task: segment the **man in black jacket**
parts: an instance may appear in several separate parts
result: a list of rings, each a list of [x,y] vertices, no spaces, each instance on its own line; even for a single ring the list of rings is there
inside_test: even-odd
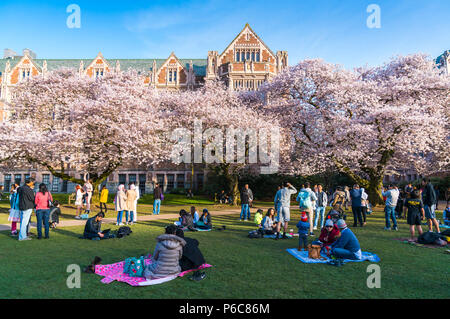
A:
[[[87,239],[97,240],[104,239],[108,238],[101,232],[101,224],[103,217],[104,219],[104,213],[100,211],[97,215],[88,219],[85,226],[83,237]]]
[[[35,207],[35,195],[33,190],[35,181],[33,178],[30,178],[25,181],[25,185],[21,186],[18,191],[20,216],[21,216],[20,228],[18,240],[20,241],[27,240],[31,240],[31,238],[27,237],[27,227],[31,217],[32,211]]]
[[[433,223],[438,233],[440,232],[439,225],[437,221],[435,212],[437,200],[436,194],[433,186],[428,178],[422,180],[422,186],[425,187],[422,194],[422,200],[424,205],[425,215],[427,219],[428,226],[430,231],[434,230],[433,229]]]
[[[198,268],[205,263],[204,257],[199,248],[198,249],[199,244],[198,240],[192,238],[188,238],[184,237],[184,231],[179,227],[176,231],[176,236],[185,239],[186,244],[183,248],[183,252],[182,257],[179,262],[182,271],[185,271]],[[204,279],[207,275],[203,272],[196,271],[192,277],[192,279],[198,281]]]
[[[253,194],[248,184],[245,184],[244,188],[241,194],[241,209],[240,220],[244,219],[245,221],[250,220],[251,216],[250,213],[250,206],[253,200]]]
[[[154,192],[153,214],[155,215],[159,215],[160,210],[161,200],[162,191],[159,185],[159,183],[156,183],[155,186],[153,194]]]

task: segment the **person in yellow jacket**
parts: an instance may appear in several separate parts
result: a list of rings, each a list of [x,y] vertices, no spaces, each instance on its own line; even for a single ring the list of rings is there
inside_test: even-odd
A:
[[[258,209],[255,215],[255,219],[254,220],[257,226],[259,227],[263,226],[261,224],[263,218],[262,211],[263,213],[262,209]]]
[[[107,211],[107,207],[106,205],[108,197],[109,192],[105,185],[103,185],[101,190],[100,197],[100,209],[102,213],[103,211],[103,206],[105,209],[105,213],[104,211],[105,215]]]

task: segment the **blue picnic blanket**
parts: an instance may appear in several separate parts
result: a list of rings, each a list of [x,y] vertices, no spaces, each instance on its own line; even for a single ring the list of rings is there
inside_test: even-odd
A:
[[[194,228],[198,231],[210,231],[213,229],[208,229]]]
[[[274,239],[276,236],[277,235],[273,234],[271,235],[264,235],[264,238],[270,238]],[[288,234],[286,234],[286,237],[290,238],[294,237],[292,235]],[[282,237],[281,233],[280,235],[280,239]]]
[[[446,225],[444,225],[440,224],[439,227],[442,228],[450,228],[450,226]]]
[[[308,258],[308,251],[299,251],[295,248],[291,248],[293,249],[287,249],[287,251],[297,259],[303,262],[304,263],[326,263],[332,260],[325,255],[327,254],[321,253],[321,256],[325,258],[324,260],[320,259],[314,259]],[[344,263],[351,262],[363,262],[361,261],[380,262],[380,258],[375,254],[368,252],[362,252],[362,259],[360,260],[354,260],[344,259],[343,261]]]

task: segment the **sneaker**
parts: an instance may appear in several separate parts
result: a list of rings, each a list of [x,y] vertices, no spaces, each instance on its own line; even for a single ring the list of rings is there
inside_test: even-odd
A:
[[[316,225],[313,229],[313,230],[317,230],[317,226]]]
[[[246,219],[244,219],[244,221],[249,221]]]
[[[75,219],[80,219],[80,216],[75,216]]]
[[[398,227],[394,227],[394,230],[397,231],[398,231]]]
[[[278,236],[281,234],[277,233],[275,234],[275,238],[273,239],[277,240],[281,237]]]
[[[311,231],[310,236],[314,236],[314,233],[312,232]]]
[[[389,227],[384,227],[384,230],[391,230],[390,226],[389,228],[387,228]]]
[[[123,226],[125,224],[121,223],[120,222],[119,226]]]

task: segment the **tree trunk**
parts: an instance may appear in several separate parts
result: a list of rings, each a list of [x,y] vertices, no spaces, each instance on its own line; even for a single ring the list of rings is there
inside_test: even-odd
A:
[[[377,177],[376,178],[372,177],[368,182],[369,182],[369,186],[368,187],[367,192],[369,196],[369,201],[374,207],[378,205],[383,205],[384,203],[383,198],[381,192],[383,185],[383,178]]]

